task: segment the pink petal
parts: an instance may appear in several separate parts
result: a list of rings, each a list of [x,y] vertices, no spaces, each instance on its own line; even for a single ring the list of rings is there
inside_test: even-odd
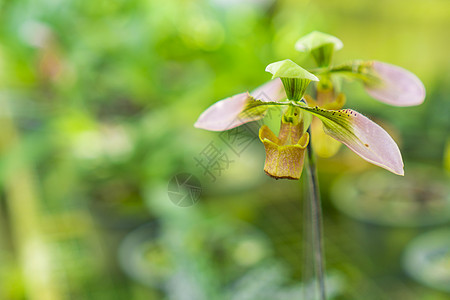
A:
[[[253,98],[246,92],[218,101],[212,105],[200,115],[197,121],[194,125],[194,127],[213,131],[222,131],[231,129],[248,122],[261,119],[264,115],[257,115],[240,117],[240,116],[247,104]]]
[[[194,126],[198,128],[214,131],[222,131],[232,129],[245,123],[258,120],[264,117],[264,113],[259,112],[245,113],[244,110],[249,102],[254,100],[253,97],[263,102],[276,102],[283,99],[286,99],[286,96],[283,85],[280,79],[277,78],[264,84],[256,89],[250,94],[246,92],[221,100],[211,106],[201,114]]]
[[[365,160],[371,163],[386,169],[398,175],[404,175],[403,163],[400,151],[396,143],[384,129],[361,114],[350,109],[340,110],[329,110],[318,108],[302,107],[302,109],[309,111],[321,119],[323,123],[325,132],[336,140],[340,141]]]
[[[287,98],[284,88],[284,87],[280,78],[276,78],[262,85],[250,93],[253,97],[262,101],[267,102],[271,101],[276,102]]]
[[[397,106],[412,106],[421,104],[425,98],[425,87],[418,77],[409,71],[397,66],[381,62],[374,61],[372,67],[374,72],[380,77],[381,81],[380,83],[372,84],[366,84],[365,87],[366,91],[374,98],[386,103]]]

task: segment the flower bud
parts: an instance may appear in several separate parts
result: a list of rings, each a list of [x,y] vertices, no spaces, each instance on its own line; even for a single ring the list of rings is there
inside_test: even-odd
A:
[[[301,38],[296,42],[295,46],[296,50],[303,52],[310,52],[319,67],[328,67],[331,63],[332,57],[335,51],[339,50],[343,47],[343,43],[337,38],[331,35],[316,31],[314,31],[309,34]]]

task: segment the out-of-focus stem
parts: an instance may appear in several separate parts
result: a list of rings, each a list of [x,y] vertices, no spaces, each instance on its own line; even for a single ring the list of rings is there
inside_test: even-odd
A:
[[[312,235],[312,247],[313,252],[312,255],[315,278],[315,282],[319,291],[319,300],[326,300],[325,275],[325,266],[323,249],[322,218],[322,214],[320,196],[316,164],[316,159],[310,142],[307,147],[308,157],[308,173],[309,195],[310,195],[309,199],[305,199],[305,201],[309,201],[310,215]],[[310,128],[307,132],[311,135]]]

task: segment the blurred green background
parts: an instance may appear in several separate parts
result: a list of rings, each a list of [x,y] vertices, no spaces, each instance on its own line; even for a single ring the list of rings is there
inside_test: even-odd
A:
[[[450,155],[450,56],[450,2],[445,0],[413,1],[191,0],[100,0],[96,1],[24,0],[0,0],[0,299],[197,299],[302,299],[304,213],[302,181],[276,181],[263,174],[264,147],[252,134],[253,124],[238,135],[246,146],[237,152],[225,144],[232,134],[203,131],[192,126],[201,112],[217,100],[257,87],[271,77],[263,69],[271,62],[289,58],[306,67],[313,66],[307,56],[293,50],[296,39],[316,29],[340,37],[345,46],[335,57],[336,64],[351,59],[374,59],[399,65],[416,73],[426,86],[427,97],[423,106],[403,108],[391,107],[370,99],[358,83],[346,83],[347,105],[381,123],[398,143],[403,154],[406,177],[398,177],[367,163],[343,147],[333,159],[319,160],[319,173],[323,204],[329,295],[333,299],[450,299],[450,194],[449,187]],[[194,174],[202,186],[196,204],[182,208],[169,199],[170,181],[178,173]],[[198,162],[205,150],[214,145],[224,159],[221,168],[206,172]],[[264,121],[277,129],[276,111]]]

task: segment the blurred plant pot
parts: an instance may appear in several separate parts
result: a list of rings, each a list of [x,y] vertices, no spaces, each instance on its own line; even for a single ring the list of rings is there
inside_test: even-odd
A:
[[[331,198],[334,205],[338,210],[355,220],[363,223],[357,223],[345,218],[340,219],[347,239],[351,239],[369,259],[365,259],[366,272],[370,275],[391,276],[402,271],[399,261],[405,246],[411,239],[431,226],[437,226],[450,222],[450,187],[447,183],[447,179],[437,169],[421,166],[409,166],[405,177],[396,176],[383,170],[370,171],[360,174],[344,175],[335,182],[331,189]]]
[[[440,170],[427,167],[409,167],[405,177],[400,177],[381,170],[371,171],[360,174],[355,174],[343,176],[336,181],[331,192],[332,200],[336,208],[347,215],[360,221],[380,225],[399,227],[418,227],[443,224],[450,221],[450,187],[446,178],[440,174]]]
[[[119,263],[123,271],[132,279],[148,287],[168,292],[171,288],[177,288],[181,280],[185,280],[187,284],[192,278],[196,279],[195,285],[199,285],[203,282],[221,282],[220,286],[226,286],[250,268],[255,266],[271,255],[270,244],[265,235],[247,223],[226,221],[217,219],[213,221],[199,222],[191,226],[164,228],[153,222],[145,224],[131,232],[123,239],[118,252]],[[185,278],[180,278],[179,274],[185,274]]]
[[[417,281],[429,287],[450,293],[450,228],[445,228],[432,231],[421,235],[408,244],[403,257],[403,266],[408,275]]]

